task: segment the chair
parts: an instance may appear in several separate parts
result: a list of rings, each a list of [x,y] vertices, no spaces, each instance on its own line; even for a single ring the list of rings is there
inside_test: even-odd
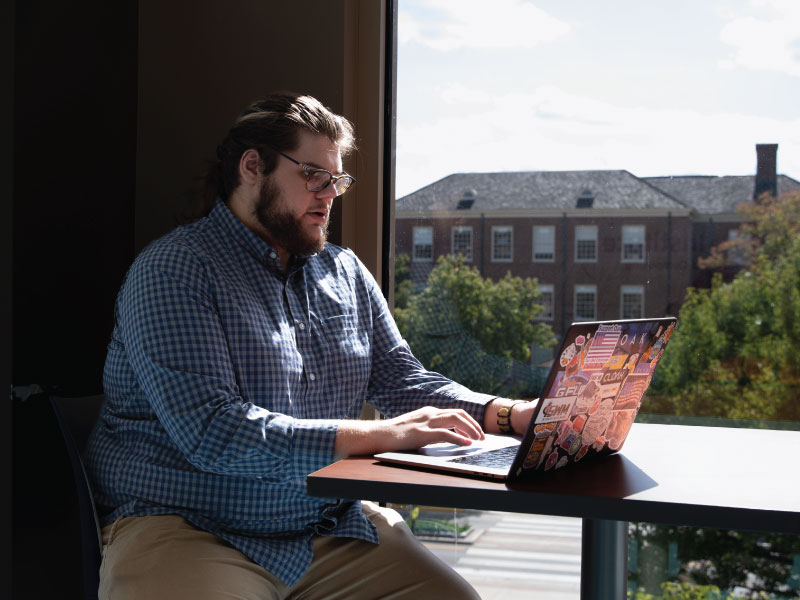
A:
[[[50,394],[49,398],[63,437],[72,470],[78,497],[84,594],[85,600],[97,600],[98,593],[102,543],[99,522],[88,478],[81,458],[81,454],[86,445],[90,433],[99,413],[101,405],[104,399],[103,395],[84,397],[61,397]]]

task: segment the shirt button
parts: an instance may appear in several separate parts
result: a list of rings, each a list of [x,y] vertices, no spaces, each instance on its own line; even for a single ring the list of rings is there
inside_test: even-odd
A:
[[[277,253],[274,251],[270,251],[269,256],[271,257],[269,258],[275,259],[277,257]]]
[[[305,323],[303,322],[299,322],[298,326],[300,330],[304,330],[305,328]]]
[[[316,375],[314,373],[310,373],[309,375],[309,379],[312,381],[315,381],[316,379]]]

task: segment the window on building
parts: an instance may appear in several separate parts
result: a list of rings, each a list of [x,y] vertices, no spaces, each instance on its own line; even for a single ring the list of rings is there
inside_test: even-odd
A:
[[[575,227],[575,262],[597,262],[597,226],[593,225],[579,225]]]
[[[746,264],[745,253],[742,248],[735,245],[736,241],[743,237],[740,233],[738,229],[730,229],[728,232],[728,241],[735,244],[727,251],[727,261],[730,266],[742,266]]]
[[[452,254],[455,256],[461,256],[468,262],[472,262],[472,227],[468,226],[456,226],[452,228],[451,241]]]
[[[543,308],[542,312],[538,315],[537,319],[545,321],[553,321],[554,297],[554,288],[553,284],[545,284],[541,283],[538,286],[540,295],[538,302]]]
[[[645,225],[624,225],[622,228],[622,262],[644,262],[645,256]]]
[[[433,227],[413,227],[413,260],[420,262],[432,262],[433,258]]]
[[[533,226],[533,262],[553,262],[555,259],[555,226]]]
[[[640,285],[623,285],[621,288],[620,302],[621,306],[620,313],[621,318],[626,319],[631,319],[642,318],[645,316],[644,309],[644,287]]]
[[[574,321],[587,321],[596,320],[597,316],[597,285],[576,285],[574,297]]]
[[[492,228],[492,261],[497,262],[511,262],[513,259],[513,228],[510,226],[496,226]]]

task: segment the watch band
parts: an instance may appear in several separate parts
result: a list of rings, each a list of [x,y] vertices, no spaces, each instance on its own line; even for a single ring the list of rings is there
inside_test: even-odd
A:
[[[522,400],[518,400],[507,406],[504,406],[497,410],[497,424],[501,433],[513,433],[513,428],[511,422],[511,413],[513,409],[517,404],[526,402]]]

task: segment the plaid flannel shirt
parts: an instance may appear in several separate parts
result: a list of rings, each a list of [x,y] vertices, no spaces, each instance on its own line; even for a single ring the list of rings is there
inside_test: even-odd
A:
[[[480,422],[490,396],[474,393],[440,375],[425,370],[402,339],[376,282],[352,251],[331,245],[308,260],[293,260],[287,273],[282,272],[277,252],[247,228],[219,201],[208,217],[178,229],[147,246],[130,268],[115,305],[115,324],[103,373],[106,399],[85,456],[103,526],[123,516],[176,514],[225,540],[291,586],[301,578],[312,561],[313,535],[332,535],[378,542],[374,526],[362,514],[359,502],[308,497],[305,485],[306,475],[331,463],[338,420],[358,418],[365,400],[390,417],[427,405],[464,408]]]

